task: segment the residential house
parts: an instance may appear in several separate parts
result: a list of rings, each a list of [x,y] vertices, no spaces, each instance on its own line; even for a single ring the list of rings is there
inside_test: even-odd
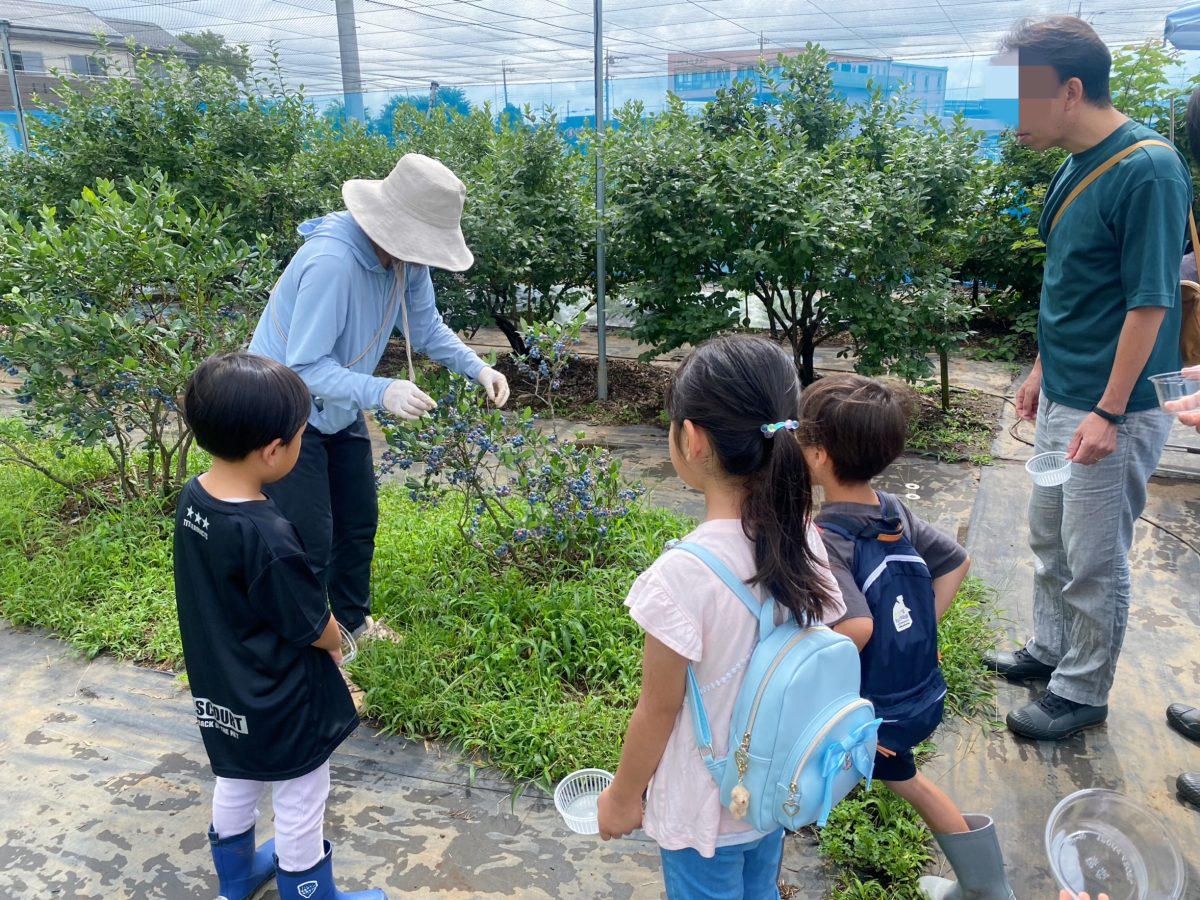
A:
[[[133,68],[133,57],[127,46],[131,40],[138,49],[155,54],[176,54],[186,58],[194,55],[194,51],[161,28],[150,23],[98,15],[83,7],[34,2],[30,0],[0,0],[0,22],[8,22],[13,68],[22,105],[27,115],[40,115],[35,109],[38,98],[43,103],[52,103],[58,74],[81,80],[107,77],[114,72],[126,73]],[[20,147],[17,115],[6,64],[0,59],[0,144]],[[98,56],[101,42],[107,45],[111,71],[106,71]]]

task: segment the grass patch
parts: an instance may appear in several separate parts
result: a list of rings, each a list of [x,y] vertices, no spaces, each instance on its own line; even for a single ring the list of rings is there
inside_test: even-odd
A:
[[[981,465],[992,462],[991,448],[998,426],[1001,400],[974,390],[956,390],[951,395],[951,409],[947,412],[941,408],[940,386],[932,385],[916,388],[917,408],[910,416],[910,432],[907,445],[909,451],[945,462],[970,462]]]
[[[172,523],[158,503],[146,501],[112,510],[64,519],[60,514],[68,500],[67,490],[27,467],[7,461],[0,470],[0,613],[13,624],[41,626],[59,635],[90,657],[105,651],[152,666],[177,667],[182,658],[175,613],[171,560]],[[93,483],[111,474],[111,460],[101,451],[87,451],[34,440],[17,422],[0,423],[6,435],[22,442],[29,455],[69,483]]]
[[[449,506],[433,511],[419,509],[391,491],[381,495],[381,528],[376,555],[378,572],[373,607],[403,638],[397,645],[379,642],[367,646],[354,666],[355,679],[366,691],[366,711],[389,731],[450,740],[470,754],[477,754],[512,778],[529,779],[546,786],[577,767],[615,767],[624,730],[640,686],[641,632],[622,605],[632,581],[661,551],[664,541],[687,532],[689,523],[665,512],[646,510],[614,526],[609,539],[621,549],[614,565],[545,573],[535,579],[513,568],[493,575],[481,554],[461,546],[455,531],[456,510]]]

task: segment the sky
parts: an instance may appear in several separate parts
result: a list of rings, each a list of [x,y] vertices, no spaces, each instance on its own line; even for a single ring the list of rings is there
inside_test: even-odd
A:
[[[837,53],[901,59],[949,68],[948,99],[973,99],[987,94],[988,60],[1003,34],[1023,15],[1080,14],[1113,46],[1162,38],[1164,17],[1183,0],[812,0],[603,0],[604,46],[610,55],[614,105],[633,96],[659,104],[666,89],[667,53],[759,49],[767,56],[814,41]],[[392,93],[428,93],[430,80],[463,88],[473,102],[503,103],[505,76],[511,103],[548,103],[563,113],[570,102],[572,115],[593,112],[593,0],[355,0],[357,39],[367,107],[379,107]],[[286,78],[316,98],[341,91],[335,0],[75,0],[97,13],[149,21],[176,33],[209,29],[223,34],[230,43],[247,43],[260,63],[277,50]],[[1188,56],[1200,67],[1200,52]]]

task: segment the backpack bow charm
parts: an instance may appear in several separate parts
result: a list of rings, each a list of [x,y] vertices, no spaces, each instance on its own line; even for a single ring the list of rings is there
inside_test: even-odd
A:
[[[883,720],[877,718],[859,726],[843,739],[827,748],[822,763],[822,772],[825,782],[825,794],[822,804],[822,812],[817,824],[824,827],[833,803],[831,794],[834,777],[843,770],[848,770],[851,766],[866,777],[866,788],[870,789],[874,763],[876,737]]]

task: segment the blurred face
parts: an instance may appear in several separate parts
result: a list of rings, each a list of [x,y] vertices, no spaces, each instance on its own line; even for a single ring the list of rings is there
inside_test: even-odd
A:
[[[1019,69],[1019,119],[1016,137],[1018,141],[1034,150],[1043,151],[1062,144],[1068,130],[1071,112],[1082,98],[1082,88],[1077,78],[1064,83],[1060,82],[1058,74],[1052,66],[1022,65]]]

